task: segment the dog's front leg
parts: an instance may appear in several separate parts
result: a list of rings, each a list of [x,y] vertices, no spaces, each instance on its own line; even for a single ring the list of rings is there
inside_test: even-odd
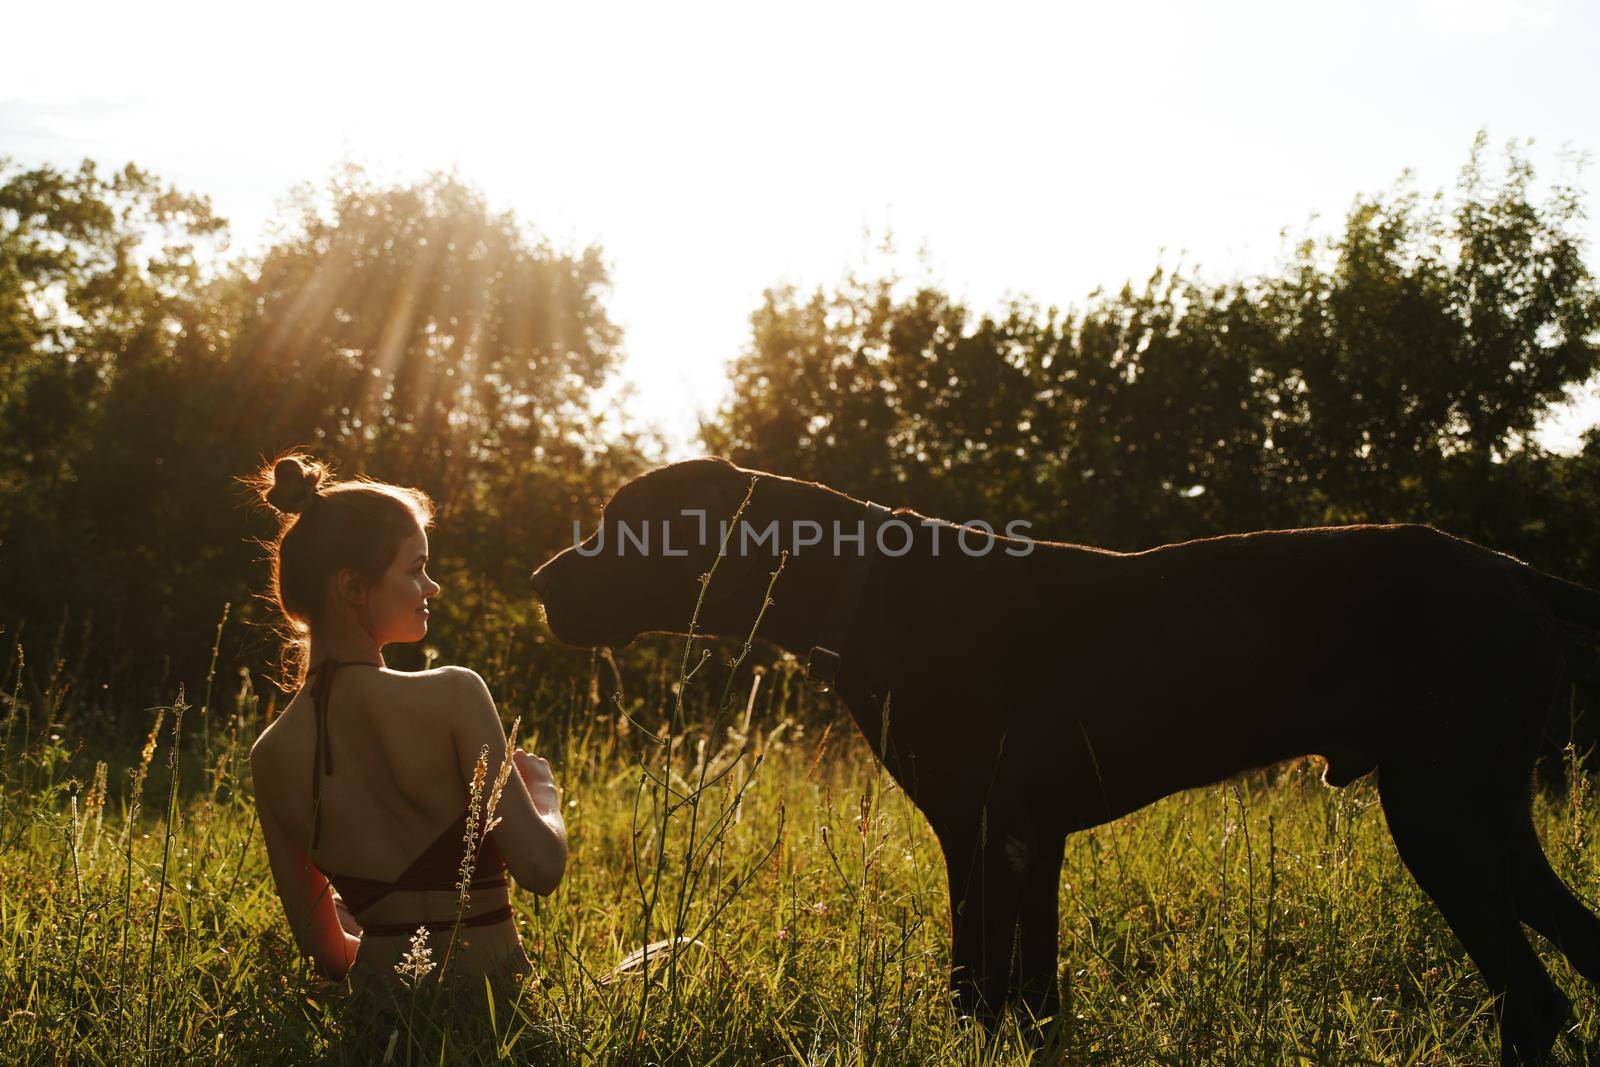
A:
[[[936,826],[946,862],[951,904],[952,952],[951,982],[957,1010],[993,1028],[1015,996],[1034,1021],[1056,1014],[1058,1007],[1058,888],[1065,836],[1045,834],[1032,829],[1014,805],[992,804]]]
[[[1060,1007],[1058,978],[1059,962],[1059,886],[1066,839],[1065,834],[1040,831],[1028,838],[1014,837],[1008,845],[1008,860],[1023,864],[1018,913],[1018,991],[1022,1005],[1037,1023],[1057,1015]]]
[[[939,837],[946,864],[950,901],[951,931],[951,986],[958,1014],[972,1016],[991,1028],[999,1021],[1007,1000],[1013,974],[1020,902],[1020,880],[1005,861],[1003,845],[991,836],[991,829],[981,817],[939,827]]]

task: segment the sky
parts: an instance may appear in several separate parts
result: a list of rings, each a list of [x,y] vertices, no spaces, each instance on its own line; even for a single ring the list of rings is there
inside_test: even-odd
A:
[[[1062,307],[1081,306],[1089,293],[1179,262],[1216,279],[1272,269],[1285,249],[1282,234],[1333,225],[1358,193],[1385,190],[1408,167],[1423,190],[1451,186],[1480,127],[1498,143],[1529,137],[1542,175],[1558,173],[1562,151],[1600,151],[1599,5],[1562,0],[1387,0],[1376,2],[850,4],[366,4],[6,3],[7,62],[0,66],[0,153],[22,163],[135,162],[212,201],[231,222],[235,249],[260,248],[290,189],[351,159],[398,181],[452,168],[564,249],[600,244],[614,281],[606,306],[625,329],[626,410],[667,437],[671,458],[694,454],[697,419],[715,409],[765,287],[833,285],[863,261],[919,274],[919,251],[937,281],[981,310],[1015,294]],[[1591,386],[1543,432],[1546,445],[1566,449],[1600,414],[1600,392]],[[888,233],[899,253],[867,258]]]

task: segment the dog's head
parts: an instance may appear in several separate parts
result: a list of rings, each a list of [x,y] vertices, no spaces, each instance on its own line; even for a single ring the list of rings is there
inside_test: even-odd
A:
[[[701,591],[700,576],[708,572],[719,551],[721,529],[739,507],[759,472],[744,470],[718,457],[677,462],[645,473],[622,485],[606,504],[597,529],[541,566],[531,578],[553,633],[561,642],[586,647],[625,645],[646,632],[686,634]],[[731,553],[721,561],[701,609],[698,630],[711,634],[740,632],[753,624],[776,560],[775,552]]]

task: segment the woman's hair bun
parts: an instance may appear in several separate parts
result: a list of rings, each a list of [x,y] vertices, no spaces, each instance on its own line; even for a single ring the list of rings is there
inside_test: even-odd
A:
[[[301,514],[317,497],[317,490],[326,468],[320,463],[306,456],[290,455],[278,460],[272,468],[271,483],[264,495],[265,501],[281,514]]]

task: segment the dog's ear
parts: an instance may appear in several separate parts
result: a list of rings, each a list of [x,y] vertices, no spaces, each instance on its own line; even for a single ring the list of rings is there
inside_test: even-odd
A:
[[[708,510],[718,520],[730,518],[738,508],[748,491],[751,475],[742,471],[723,457],[707,456],[698,461],[703,465],[704,482],[710,491]]]
[[[692,506],[703,509],[712,524],[730,518],[744,499],[755,472],[743,471],[724,458],[716,456],[706,456],[683,461],[674,465],[687,489],[686,496],[693,501]]]

